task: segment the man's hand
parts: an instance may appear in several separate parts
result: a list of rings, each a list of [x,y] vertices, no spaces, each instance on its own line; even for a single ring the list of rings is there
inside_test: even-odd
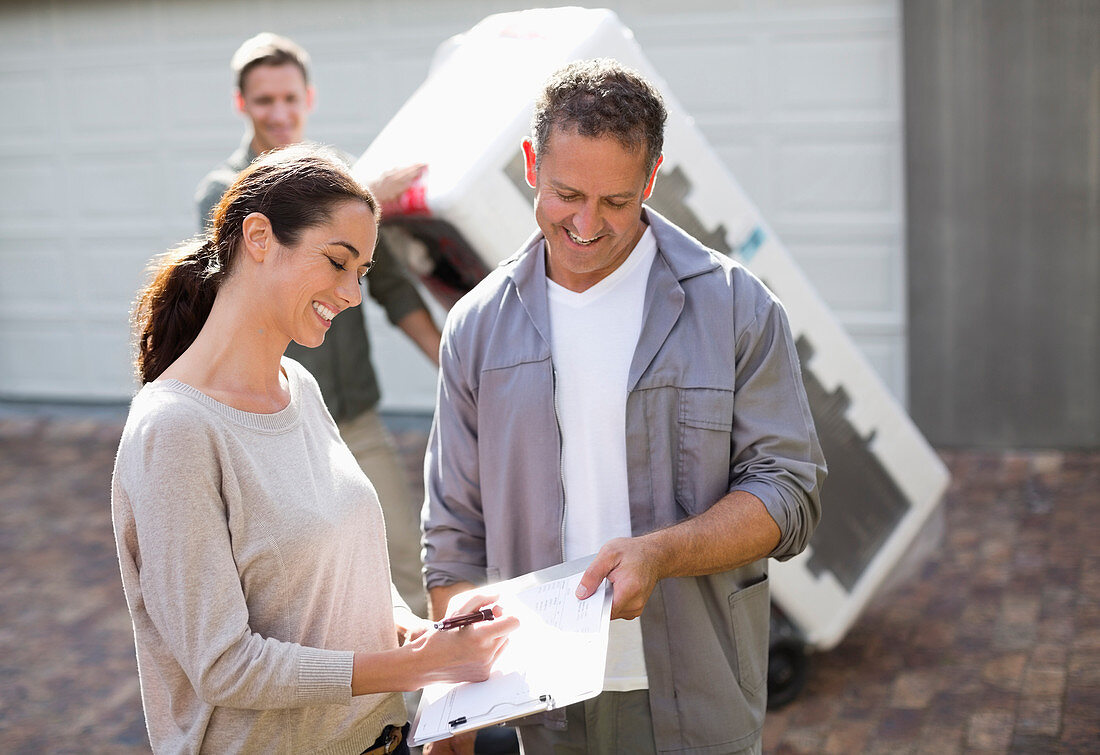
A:
[[[579,599],[584,599],[592,595],[606,577],[613,585],[612,619],[632,619],[640,616],[659,579],[664,576],[661,570],[661,552],[645,537],[613,539],[605,544],[582,576],[576,594]]]
[[[395,201],[422,176],[428,165],[421,163],[385,171],[381,176],[369,181],[369,187],[375,198],[380,204],[384,204]]]
[[[735,569],[766,557],[776,548],[780,540],[780,529],[761,500],[752,494],[738,490],[726,495],[703,513],[672,526],[637,537],[613,539],[604,545],[583,575],[576,593],[580,600],[591,596],[604,578],[612,582],[614,595],[611,618],[635,618],[640,615],[658,581],[663,578],[701,576]]]
[[[476,731],[457,734],[450,738],[425,744],[423,750],[424,755],[475,755],[475,749]]]

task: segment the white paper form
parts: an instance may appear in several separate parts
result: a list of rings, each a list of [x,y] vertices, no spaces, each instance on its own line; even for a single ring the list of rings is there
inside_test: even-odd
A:
[[[606,583],[592,597],[580,602],[574,593],[585,568],[592,560],[590,556],[479,589],[500,593],[498,603],[506,614],[518,616],[521,626],[509,636],[509,643],[494,664],[488,680],[476,683],[438,684],[425,687],[417,713],[410,742],[413,746],[543,710],[557,708],[593,697],[602,690],[606,659],[611,603],[610,585]]]

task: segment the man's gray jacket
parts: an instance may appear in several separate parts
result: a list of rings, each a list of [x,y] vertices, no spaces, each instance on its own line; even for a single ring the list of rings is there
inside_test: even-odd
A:
[[[820,517],[819,491],[826,472],[801,378],[793,339],[782,306],[753,275],[734,261],[708,249],[656,213],[645,210],[659,248],[648,280],[642,331],[629,371],[626,426],[631,532],[640,535],[701,513],[731,491],[744,490],[760,498],[782,531],[772,558],[785,559],[803,551]],[[438,402],[426,459],[425,569],[428,588],[466,581],[482,585],[562,562],[565,507],[593,503],[564,501],[542,238],[536,234],[519,253],[503,263],[452,309],[444,329]],[[657,751],[714,755],[747,747],[759,736],[765,711],[770,601],[765,558],[740,569],[697,578],[670,578],[659,582],[640,617]],[[548,725],[564,725],[564,716],[551,714]]]

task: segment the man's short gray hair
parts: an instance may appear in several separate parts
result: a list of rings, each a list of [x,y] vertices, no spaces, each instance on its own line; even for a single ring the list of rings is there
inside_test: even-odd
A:
[[[590,137],[612,136],[631,152],[645,148],[647,173],[651,173],[661,155],[667,113],[662,97],[655,87],[638,73],[609,58],[599,58],[570,63],[551,75],[536,103],[532,121],[532,131],[537,167],[546,149],[553,128],[574,129],[579,134]]]

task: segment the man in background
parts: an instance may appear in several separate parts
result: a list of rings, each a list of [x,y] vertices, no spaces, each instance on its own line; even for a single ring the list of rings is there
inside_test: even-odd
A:
[[[370,355],[369,336],[361,312],[335,319],[322,347],[310,349],[291,342],[285,354],[303,364],[317,379],[328,407],[344,439],[377,491],[384,511],[391,568],[395,585],[417,615],[425,615],[426,605],[420,567],[418,510],[393,443],[376,410],[381,395]],[[195,194],[200,226],[206,228],[212,211],[234,178],[259,155],[269,150],[302,141],[316,96],[309,80],[309,57],[305,50],[287,38],[263,32],[245,41],[230,60],[237,79],[235,106],[251,125],[237,150],[201,181]],[[437,366],[440,333],[400,261],[393,256],[380,236],[366,283],[369,295],[382,307],[390,321],[400,328]],[[380,204],[394,201],[420,176],[425,166],[416,165],[390,171],[369,184]]]

